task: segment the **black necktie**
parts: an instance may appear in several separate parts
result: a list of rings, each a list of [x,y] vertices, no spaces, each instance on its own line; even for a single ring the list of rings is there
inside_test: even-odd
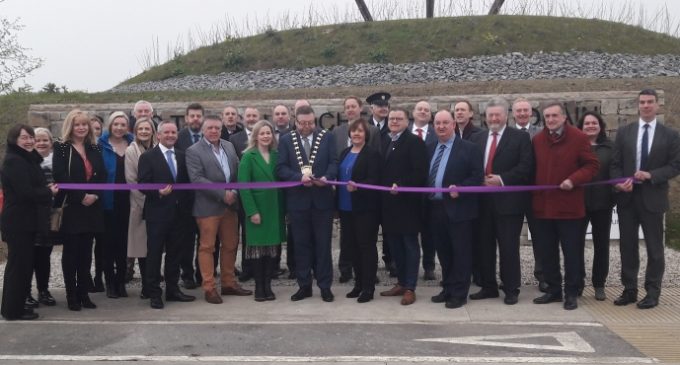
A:
[[[644,131],[642,136],[641,147],[640,162],[640,166],[639,170],[644,171],[648,170],[647,169],[647,165],[649,146],[648,136],[649,124],[646,124],[642,127],[644,127]]]

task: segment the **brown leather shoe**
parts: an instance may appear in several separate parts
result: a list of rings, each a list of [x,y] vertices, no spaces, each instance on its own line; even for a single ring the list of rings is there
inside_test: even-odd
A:
[[[252,295],[252,291],[244,289],[237,285],[233,287],[222,287],[221,290],[221,294],[224,295],[245,296],[247,296]]]
[[[401,300],[401,305],[409,305],[413,304],[416,300],[416,296],[414,291],[412,290],[405,290],[403,294],[403,296]]]
[[[217,293],[216,289],[212,289],[212,290],[205,293],[205,298],[206,302],[213,304],[219,304],[223,303],[223,301],[219,294]]]
[[[383,296],[400,296],[404,294],[405,290],[405,289],[398,284],[397,283],[394,287],[386,291],[381,292],[380,295]]]

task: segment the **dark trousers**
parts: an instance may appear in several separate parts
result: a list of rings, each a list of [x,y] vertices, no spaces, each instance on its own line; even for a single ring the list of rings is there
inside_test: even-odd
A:
[[[388,233],[386,234],[390,247],[390,252],[397,268],[397,276],[399,285],[406,289],[415,290],[417,284],[420,261],[420,246],[418,240],[418,233]]]
[[[4,273],[1,315],[8,319],[18,319],[24,312],[24,306],[26,295],[30,289],[33,266],[35,233],[3,233],[3,237],[7,241],[8,255]]]
[[[663,235],[663,213],[652,213],[645,209],[640,191],[634,188],[633,195],[633,200],[630,205],[618,208],[620,236],[621,274],[622,283],[626,290],[637,290],[638,285],[637,281],[640,263],[639,254],[639,241],[638,229],[641,225],[645,239],[647,255],[647,264],[644,285],[647,295],[656,298],[660,296],[662,278],[665,270],[665,265]]]
[[[519,238],[523,223],[523,214],[509,215],[501,215],[496,212],[491,199],[483,199],[480,215],[480,227],[479,231],[481,259],[480,263],[481,283],[483,288],[494,290],[498,290],[496,275],[497,248],[498,248],[500,277],[506,293],[518,294],[521,281],[520,242]]]
[[[199,240],[198,237],[198,228],[194,219],[188,225],[186,234],[191,236],[193,244],[189,245],[186,245],[185,250],[182,254],[180,259],[181,277],[184,280],[195,280],[200,283],[200,270],[196,269],[198,265],[195,261],[195,252],[197,249]]]
[[[353,238],[342,238],[345,233],[342,227],[342,222],[340,222],[339,236],[340,248],[338,263],[338,268],[340,272],[341,276],[351,277],[353,268],[353,258],[352,247],[349,247]]]
[[[420,233],[420,239],[422,251],[422,266],[424,270],[435,270],[435,259],[436,249],[435,244],[431,231],[427,229]]]
[[[300,287],[312,286],[312,267],[319,288],[330,288],[333,280],[333,273],[331,249],[332,227],[333,212],[330,210],[321,210],[312,208],[312,209],[301,211],[293,211],[288,213],[290,220],[295,242],[295,258],[297,282]]]
[[[127,214],[112,210],[104,210],[106,222],[106,232],[104,250],[104,273],[107,286],[114,288],[125,284],[125,278],[127,267],[127,239],[129,216],[129,209]]]
[[[42,291],[48,290],[49,277],[50,277],[51,264],[50,257],[54,246],[34,246],[34,264],[33,269],[35,274],[37,291],[41,292]],[[29,295],[30,293],[30,286],[29,288]]]
[[[82,298],[88,296],[88,290],[91,283],[91,277],[90,272],[92,257],[93,233],[80,233],[76,234],[65,234],[62,257],[62,268],[67,297],[72,298]]]
[[[146,222],[147,232],[147,245],[146,270],[144,290],[146,295],[153,298],[161,297],[162,291],[160,284],[160,274],[163,252],[165,249],[165,257],[164,274],[166,286],[166,295],[179,291],[178,283],[180,275],[180,269],[181,255],[187,251],[186,246],[193,246],[192,238],[187,234],[187,227],[190,217],[176,216],[174,220]]]
[[[473,226],[471,221],[453,222],[449,220],[443,204],[440,202],[431,202],[431,212],[430,229],[436,243],[436,248],[442,270],[443,291],[448,298],[453,298],[466,299],[469,291],[472,266],[471,258],[472,254]]]
[[[548,292],[557,295],[562,293],[562,279],[560,261],[560,245],[564,258],[564,295],[576,297],[582,279],[580,275],[580,260],[583,255],[582,250],[584,237],[581,233],[582,219],[540,219],[536,218],[536,238],[543,251],[542,261],[544,278],[549,287]]]
[[[610,235],[612,216],[612,209],[602,209],[604,210],[586,211],[586,216],[583,221],[583,236],[585,237],[589,221],[592,226],[592,238],[594,250],[591,279],[593,287],[600,288],[604,287],[606,282],[609,270],[609,253]],[[583,255],[585,249],[581,250],[580,274],[582,279],[585,280],[585,259]],[[585,282],[581,282],[583,287]]]
[[[373,293],[375,289],[375,279],[377,272],[377,262],[378,258],[377,249],[378,218],[377,213],[372,211],[360,212],[348,212],[340,211],[340,219],[341,243],[344,239],[347,252],[351,257],[352,266],[356,275],[355,286],[365,292]]]
[[[474,219],[469,222],[472,228],[471,237],[471,276],[473,281],[476,285],[481,286],[482,282],[482,255],[481,246],[479,242],[479,232],[481,228],[480,223],[478,219]]]

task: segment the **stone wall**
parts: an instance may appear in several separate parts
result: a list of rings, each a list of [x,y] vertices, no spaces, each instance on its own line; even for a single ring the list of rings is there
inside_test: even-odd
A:
[[[526,94],[510,94],[500,95],[510,101],[520,96],[530,99],[537,112],[541,106],[551,101],[563,102],[571,120],[576,121],[586,111],[596,111],[602,114],[607,125],[610,136],[614,138],[617,127],[637,120],[637,91],[618,91],[614,92],[581,92]],[[105,119],[114,111],[131,112],[132,104],[109,103],[111,104],[55,104],[33,105],[29,108],[29,123],[34,126],[41,126],[50,128],[56,136],[60,135],[61,126],[66,115],[72,108],[78,108],[95,113]],[[483,113],[486,103],[493,95],[446,95],[441,96],[406,97],[393,98],[391,104],[395,106],[401,106],[411,110],[417,101],[424,99],[431,103],[433,111],[444,108],[452,108],[453,101],[465,99],[471,101],[475,109],[475,124],[485,123]],[[292,108],[295,100],[239,100],[222,102],[212,101],[200,102],[206,110],[206,114],[220,114],[225,105],[235,105],[242,114],[246,106],[253,106],[259,109],[264,118],[271,120],[271,111],[273,106],[283,104]],[[342,109],[343,99],[309,99],[324,127],[329,128],[345,119]],[[153,103],[154,111],[161,119],[176,121],[181,128],[184,122],[185,107],[192,101],[174,102]],[[663,123],[664,92],[659,91],[661,108],[659,119]],[[364,106],[364,115],[370,115],[369,107]]]

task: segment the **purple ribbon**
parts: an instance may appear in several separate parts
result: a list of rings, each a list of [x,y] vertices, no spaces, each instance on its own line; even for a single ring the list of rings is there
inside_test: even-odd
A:
[[[559,189],[559,185],[523,185],[521,186],[459,186],[451,188],[417,187],[398,187],[394,190],[398,192],[429,193],[446,193],[450,192],[471,193],[490,193],[535,191]],[[232,189],[236,190],[249,189],[266,189],[289,188],[303,185],[298,180],[289,182],[262,182],[240,183],[186,183],[170,184],[176,190],[220,190]],[[58,183],[59,188],[65,190],[105,190],[109,191],[118,190],[159,190],[164,188],[169,184],[124,184],[106,183],[100,184]],[[627,177],[586,183],[579,186],[611,185],[621,183],[634,178]],[[354,185],[362,189],[374,190],[387,192],[392,191],[391,187],[367,184],[357,183]],[[330,185],[348,185],[348,182],[338,181],[326,181]]]

